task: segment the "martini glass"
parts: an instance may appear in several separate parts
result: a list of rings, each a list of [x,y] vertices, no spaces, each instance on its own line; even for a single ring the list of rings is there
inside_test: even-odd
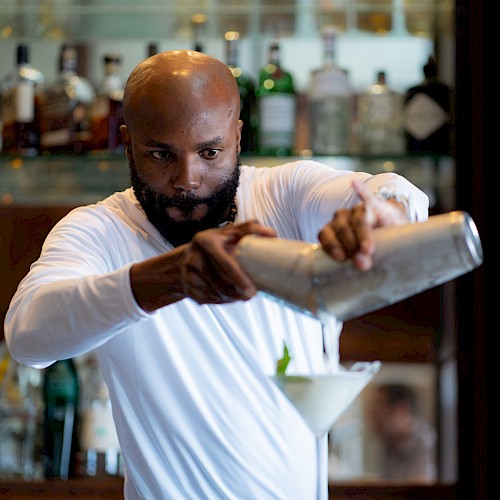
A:
[[[323,448],[322,441],[334,423],[357,397],[379,370],[381,365],[380,361],[372,362],[357,362],[349,370],[339,369],[338,371],[320,375],[305,376],[293,375],[276,375],[272,377],[279,388],[294,406],[316,436],[316,442],[318,473],[317,491],[321,492],[325,484],[327,471],[323,470],[320,466]]]
[[[291,402],[316,436],[320,437],[324,435],[372,379],[379,370],[381,365],[380,361],[356,363],[348,370],[341,369],[336,372],[319,375],[309,375],[305,376],[293,375],[276,375],[272,377],[280,389]]]

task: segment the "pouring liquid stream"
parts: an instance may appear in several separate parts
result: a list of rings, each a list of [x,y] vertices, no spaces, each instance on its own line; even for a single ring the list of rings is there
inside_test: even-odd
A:
[[[335,373],[339,371],[340,363],[340,346],[339,342],[342,325],[335,316],[321,310],[318,315],[322,328],[323,356],[325,374]]]

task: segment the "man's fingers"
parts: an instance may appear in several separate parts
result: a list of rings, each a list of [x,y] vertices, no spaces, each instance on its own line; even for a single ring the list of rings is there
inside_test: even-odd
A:
[[[276,233],[273,229],[263,226],[256,221],[248,221],[244,223],[229,226],[219,229],[206,230],[196,234],[186,251],[183,267],[183,288],[184,294],[199,303],[224,303],[250,299],[258,292],[250,277],[241,268],[234,256],[237,243],[245,236],[249,234],[255,234],[266,237],[275,237]]]

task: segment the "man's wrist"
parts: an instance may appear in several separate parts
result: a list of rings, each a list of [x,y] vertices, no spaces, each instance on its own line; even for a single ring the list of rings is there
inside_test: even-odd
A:
[[[395,192],[393,188],[386,187],[382,187],[374,193],[376,197],[384,201],[393,200],[401,205],[404,209],[406,213],[407,218],[409,222],[415,222],[417,218],[416,213],[411,204],[409,199],[406,195],[399,193]]]

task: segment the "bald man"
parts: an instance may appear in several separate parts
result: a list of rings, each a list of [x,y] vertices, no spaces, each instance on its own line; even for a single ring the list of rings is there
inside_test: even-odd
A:
[[[173,51],[156,54],[138,65],[132,72],[125,88],[122,135],[131,175],[131,187],[96,204],[75,209],[56,225],[48,236],[40,256],[21,283],[11,303],[4,326],[11,355],[25,364],[43,369],[58,359],[78,356],[94,349],[110,393],[114,417],[125,465],[125,499],[267,499],[300,500],[328,498],[326,435],[317,448],[315,436],[271,379],[285,342],[292,354],[290,373],[319,374],[324,372],[321,323],[262,296],[234,259],[235,244],[248,233],[321,243],[334,260],[352,259],[357,267],[368,270],[374,250],[373,228],[427,219],[428,199],[419,189],[397,174],[372,175],[335,169],[313,161],[293,161],[270,169],[240,165],[239,97],[236,83],[225,64],[207,55],[190,51]]]

